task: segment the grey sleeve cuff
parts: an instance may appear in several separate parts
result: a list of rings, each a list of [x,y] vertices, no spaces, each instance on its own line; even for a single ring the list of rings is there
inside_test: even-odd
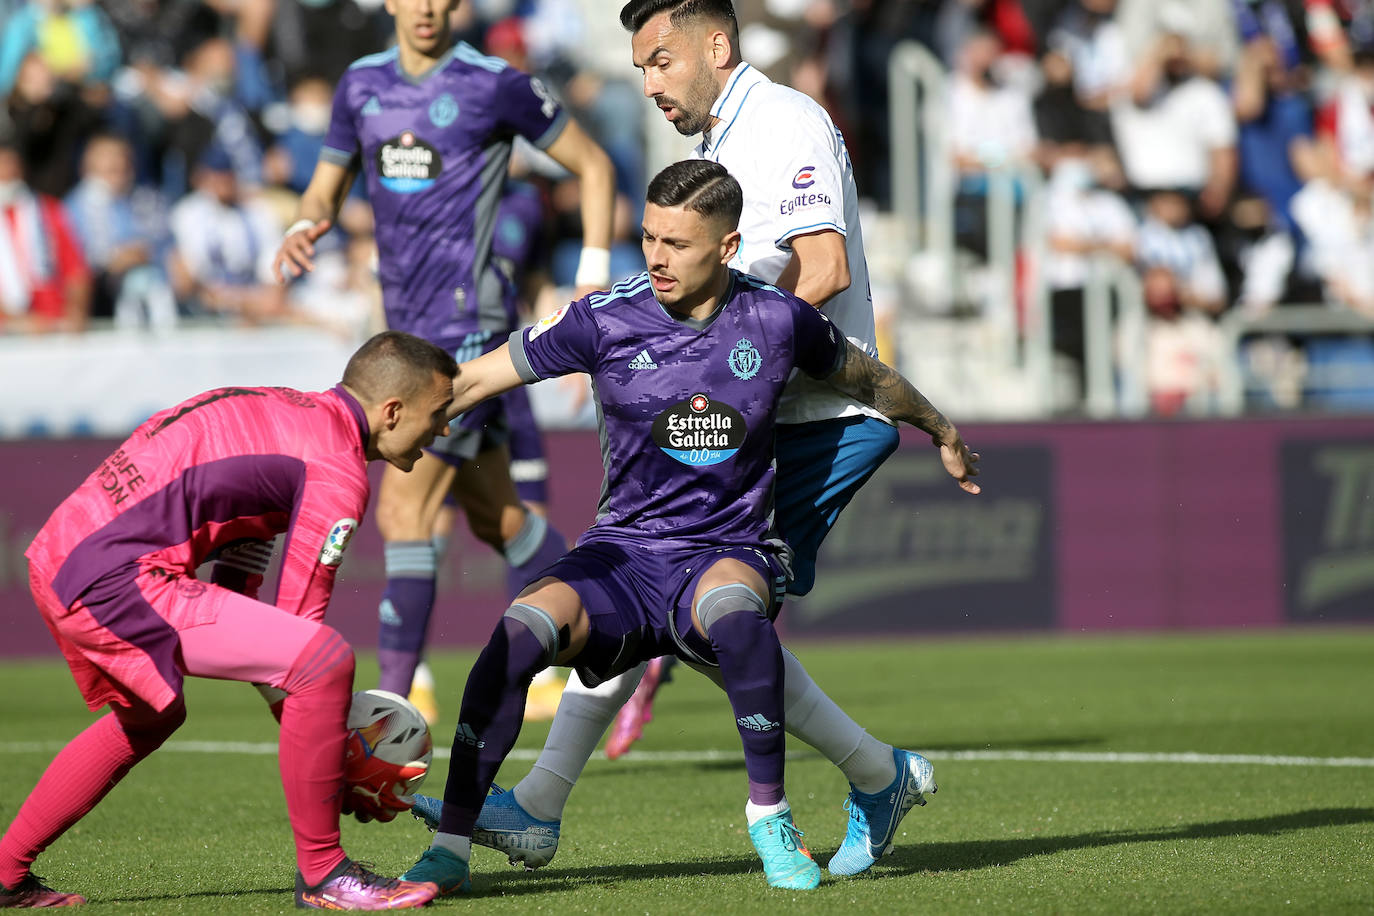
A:
[[[555,119],[538,139],[533,141],[533,145],[540,150],[546,150],[558,137],[562,132],[570,119],[569,113],[565,110],[560,110]]]
[[[542,381],[542,377],[533,370],[529,362],[525,347],[524,330],[517,330],[512,332],[508,340],[510,357],[515,368],[522,381],[526,384]]]
[[[319,154],[319,158],[324,161],[344,167],[348,167],[359,155],[355,152],[347,152],[326,146],[323,146]]]

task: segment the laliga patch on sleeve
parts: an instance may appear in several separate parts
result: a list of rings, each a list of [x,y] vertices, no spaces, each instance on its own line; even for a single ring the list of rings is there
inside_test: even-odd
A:
[[[552,313],[542,318],[531,327],[527,337],[527,341],[532,341],[559,323],[569,310],[571,303],[564,305]]]
[[[320,564],[329,567],[337,567],[342,561],[345,550],[358,525],[358,519],[346,518],[336,522],[332,528],[320,553],[319,560]]]

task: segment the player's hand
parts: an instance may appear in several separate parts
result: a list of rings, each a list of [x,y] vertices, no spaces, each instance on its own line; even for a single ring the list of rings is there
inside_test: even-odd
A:
[[[273,273],[278,282],[283,284],[313,270],[314,243],[332,227],[332,220],[323,219],[309,226],[290,233],[284,238],[273,262]]]
[[[980,473],[976,465],[980,458],[979,454],[971,452],[958,433],[954,433],[943,441],[939,439],[933,440],[940,449],[941,461],[948,474],[959,482],[959,486],[968,493],[976,495],[981,492],[980,486],[971,479]]]
[[[343,799],[341,813],[353,815],[361,824],[373,821],[390,822],[399,814],[410,810],[413,805],[414,797],[384,793],[376,797],[354,786],[353,791],[345,791]]]

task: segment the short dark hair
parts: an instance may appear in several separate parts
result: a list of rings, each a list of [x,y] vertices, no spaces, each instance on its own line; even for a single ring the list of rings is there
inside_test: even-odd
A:
[[[650,19],[665,11],[670,11],[670,23],[679,27],[685,22],[695,19],[711,19],[725,28],[737,53],[739,48],[739,34],[737,17],[731,0],[630,0],[620,11],[620,21],[623,27],[633,34],[638,32]]]
[[[344,371],[342,382],[367,404],[378,403],[390,397],[410,397],[430,383],[433,374],[438,373],[450,379],[457,375],[457,364],[453,355],[432,343],[409,333],[389,330],[374,335],[352,355]]]
[[[731,230],[737,229],[743,206],[743,197],[740,185],[721,164],[707,160],[692,159],[677,162],[663,169],[649,183],[646,198],[647,202],[663,207],[679,207],[696,212],[708,220],[727,222]]]

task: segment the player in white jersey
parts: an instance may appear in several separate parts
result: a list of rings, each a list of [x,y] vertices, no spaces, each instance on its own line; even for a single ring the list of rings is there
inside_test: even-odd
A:
[[[820,308],[858,346],[874,356],[874,324],[857,210],[857,193],[843,139],[824,110],[803,94],[771,81],[738,57],[738,26],[730,0],[633,0],[621,11],[621,22],[632,34],[633,62],[644,74],[644,90],[682,135],[703,135],[696,155],[719,161],[739,179],[744,195],[741,253],[730,265],[784,288]],[[813,585],[815,552],[846,503],[897,446],[897,430],[852,400],[793,379],[780,410],[777,438],[777,521],[797,555],[790,592],[803,595]],[[874,740],[821,691],[794,656],[786,652],[785,727],[837,764],[850,782],[848,833],[828,868],[836,875],[863,873],[888,849],[904,813],[935,789],[932,770],[925,757]],[[506,850],[512,859],[532,867],[548,863],[556,849],[562,810],[573,785],[616,709],[634,688],[634,673],[589,692],[571,679],[540,759],[513,791],[490,797],[478,821],[474,841]]]

